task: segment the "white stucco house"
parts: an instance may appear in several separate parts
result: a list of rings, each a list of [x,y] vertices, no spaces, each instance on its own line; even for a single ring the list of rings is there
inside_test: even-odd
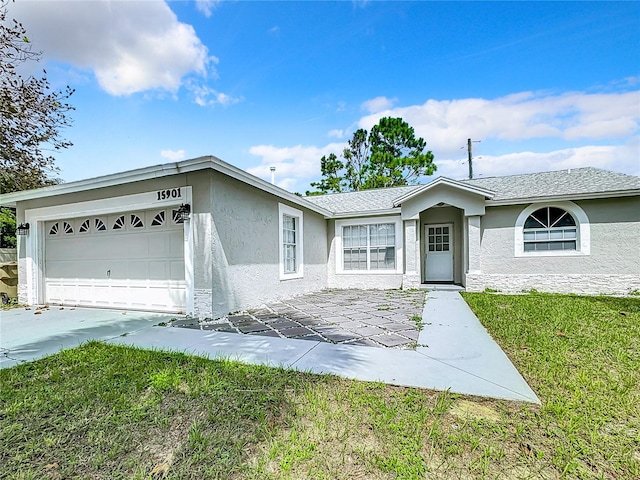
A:
[[[473,292],[490,288],[505,292],[538,291],[620,294],[640,291],[640,178],[592,168],[457,181],[441,177],[422,185],[307,197],[299,197],[211,156],[0,196],[0,205],[16,207],[19,224],[29,225],[18,237],[19,301],[26,304],[61,304],[188,313],[206,319],[278,299],[325,288],[414,288],[426,283],[456,283]]]

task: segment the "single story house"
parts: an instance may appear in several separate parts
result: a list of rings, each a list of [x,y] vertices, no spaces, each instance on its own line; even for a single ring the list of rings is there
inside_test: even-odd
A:
[[[0,205],[15,207],[22,230],[18,238],[19,301],[26,304],[58,304],[189,313],[201,318],[212,318],[277,299],[327,288],[415,288],[426,283],[450,282],[474,292],[490,288],[503,292],[540,291],[594,294],[627,294],[640,291],[640,177],[589,168],[458,181],[440,176],[426,184],[302,198],[210,156],[0,196]]]

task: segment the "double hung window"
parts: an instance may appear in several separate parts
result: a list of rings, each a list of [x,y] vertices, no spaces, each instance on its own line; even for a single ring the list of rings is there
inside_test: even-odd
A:
[[[279,239],[280,279],[283,280],[294,278],[301,278],[303,275],[303,212],[293,208],[279,203]]]

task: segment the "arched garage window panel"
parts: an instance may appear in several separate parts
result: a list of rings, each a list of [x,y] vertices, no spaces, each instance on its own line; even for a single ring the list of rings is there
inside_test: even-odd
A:
[[[524,252],[539,251],[564,250],[577,250],[577,227],[576,222],[570,213],[560,208],[548,206],[537,210],[530,215],[525,222],[523,232]]]
[[[518,216],[514,228],[514,253],[516,257],[531,256],[557,256],[590,255],[590,222],[584,210],[576,203],[569,201],[559,201],[561,202],[531,204],[523,209]]]

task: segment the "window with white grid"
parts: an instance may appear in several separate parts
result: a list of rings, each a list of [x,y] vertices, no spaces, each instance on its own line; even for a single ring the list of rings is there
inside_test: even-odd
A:
[[[280,279],[283,280],[295,278],[301,278],[303,275],[303,212],[283,204],[279,204],[279,237]]]
[[[377,224],[348,225],[342,226],[342,256],[343,262],[342,266],[345,271],[354,270],[396,270],[396,223],[375,223]]]

